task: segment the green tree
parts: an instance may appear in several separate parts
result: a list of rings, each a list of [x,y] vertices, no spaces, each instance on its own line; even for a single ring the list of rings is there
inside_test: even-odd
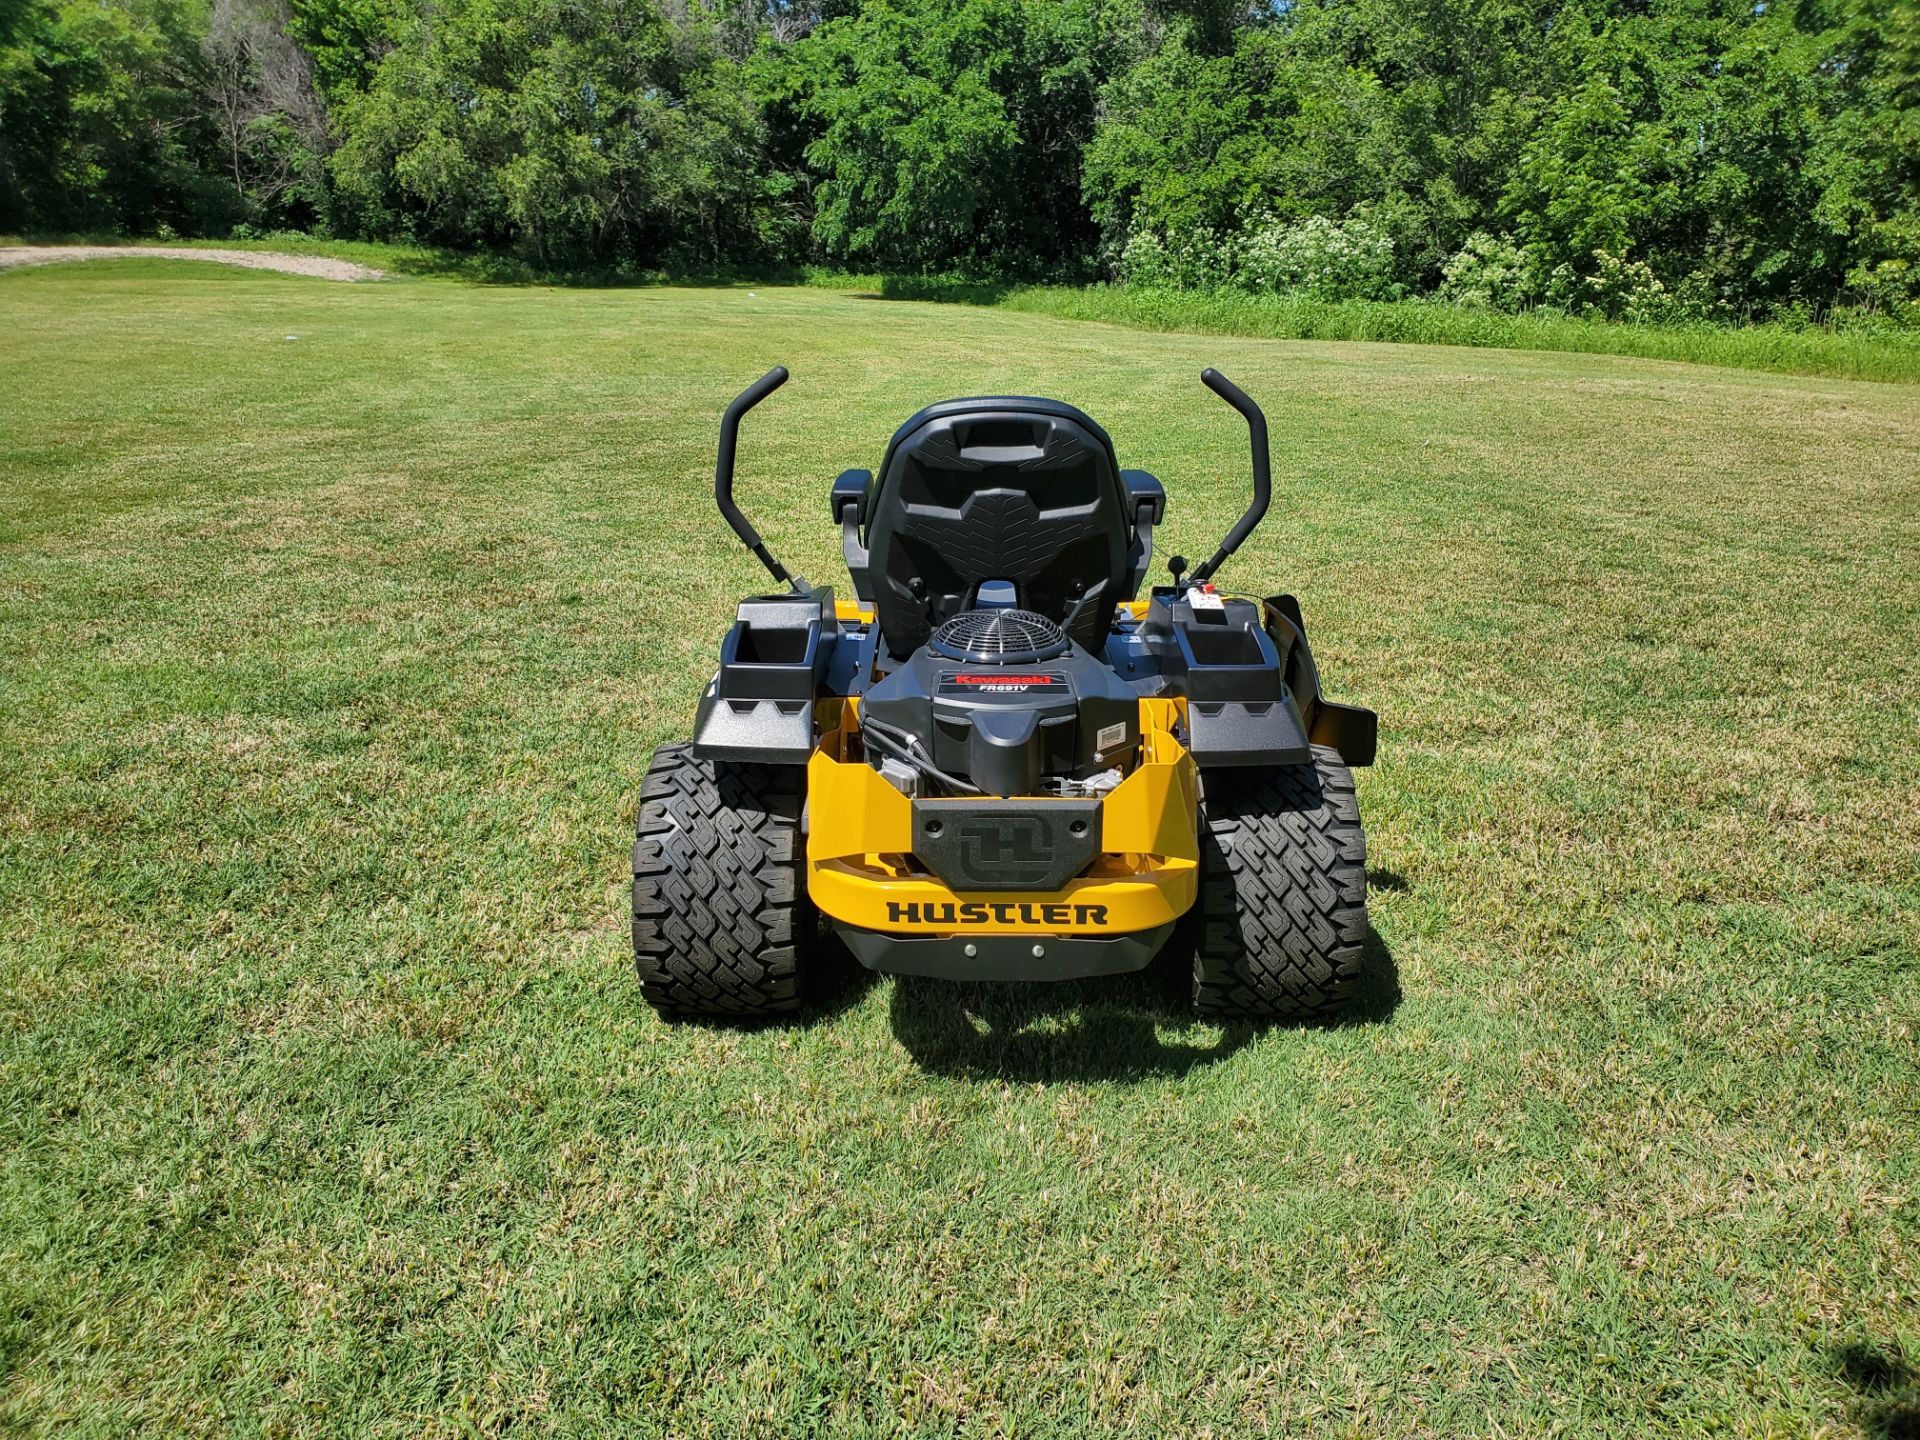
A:
[[[308,55],[322,92],[336,100],[364,89],[382,59],[394,47],[407,28],[407,9],[381,0],[292,0],[287,19],[287,34]]]
[[[813,236],[831,258],[918,270],[963,264],[979,269],[1064,271],[1083,265],[1094,236],[1081,199],[1080,158],[1092,131],[1097,86],[1138,27],[1138,12],[1094,0],[886,0],[868,0],[856,14],[828,21],[765,65],[765,92],[808,129],[804,160],[816,183]]]
[[[221,162],[221,144],[207,112],[206,9],[194,0],[43,0],[12,13],[13,41],[0,48],[0,228],[114,230],[132,233],[222,227],[245,212]]]
[[[1102,98],[1105,117],[1088,151],[1087,197],[1111,255],[1138,224],[1168,229],[1231,228],[1245,215],[1338,219],[1359,210],[1392,232],[1408,279],[1434,280],[1445,257],[1490,216],[1512,157],[1538,110],[1526,87],[1540,80],[1544,6],[1509,0],[1436,0],[1414,5],[1378,0],[1300,0],[1242,27],[1227,53],[1215,53],[1178,28],[1158,51],[1108,84]]]
[[[0,227],[222,232],[240,221],[521,250],[546,263],[721,267],[816,258],[890,268],[1072,277],[1100,270],[1164,284],[1232,284],[1375,295],[1430,291],[1510,307],[1543,298],[1630,315],[1811,316],[1846,307],[1920,322],[1920,5],[1914,0],[1283,0],[673,0],[0,0]]]
[[[332,163],[343,202],[361,228],[458,245],[522,244],[541,262],[635,261],[715,264],[762,255],[782,242],[768,223],[757,114],[739,66],[721,54],[713,25],[700,16],[677,28],[650,4],[621,0],[457,0],[414,17],[363,88],[345,95],[338,114],[343,141]]]
[[[1816,120],[1810,129],[1805,168],[1820,189],[1813,216],[1844,242],[1825,272],[1839,283],[1831,290],[1842,300],[1920,318],[1920,221],[1920,6],[1895,0],[1854,0],[1846,5],[1809,3],[1795,14],[1800,27],[1811,34],[1819,81]],[[1810,285],[1811,298],[1818,299],[1824,287]]]

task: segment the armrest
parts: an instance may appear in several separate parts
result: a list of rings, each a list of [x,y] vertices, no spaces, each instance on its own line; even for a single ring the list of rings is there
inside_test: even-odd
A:
[[[1165,491],[1161,482],[1150,473],[1138,470],[1123,470],[1120,475],[1128,495],[1129,519],[1137,523],[1144,519],[1150,524],[1157,524],[1163,519],[1165,511]]]
[[[849,470],[841,473],[834,481],[830,492],[832,516],[835,523],[840,523],[850,507],[852,511],[855,524],[864,524],[868,492],[872,479],[871,471],[864,470]]]

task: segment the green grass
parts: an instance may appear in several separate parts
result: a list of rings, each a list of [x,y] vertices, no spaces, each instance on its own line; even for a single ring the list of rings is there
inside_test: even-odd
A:
[[[1920,400],[1913,389],[1590,356],[1191,337],[819,290],[554,290],[415,283],[356,286],[138,260],[0,274],[0,1310],[0,1429],[24,1434],[1243,1434],[1912,1435],[1920,1424],[1920,667]],[[1282,481],[1273,515],[1224,578],[1300,594],[1331,693],[1382,711],[1381,762],[1360,781],[1373,852],[1374,1003],[1343,1028],[1219,1029],[1184,1017],[1158,977],[1034,990],[870,981],[786,1029],[670,1028],[643,1011],[627,957],[622,895],[634,792],[654,744],[686,732],[734,598],[762,582],[710,508],[710,442],[725,399],[775,361],[796,378],[746,424],[740,493],[783,558],[817,579],[839,572],[824,490],[926,400],[1005,388],[1084,404],[1172,495],[1164,544],[1200,555],[1245,502],[1245,433],[1195,377],[1215,363],[1268,406]]]
[[[1657,325],[1609,322],[1538,311],[1510,316],[1424,298],[1393,302],[1325,301],[1301,294],[1259,296],[1231,290],[1200,292],[1133,290],[1115,286],[1044,285],[842,272],[812,266],[782,277],[691,278],[605,267],[547,273],[512,255],[385,243],[342,241],[283,233],[252,240],[126,240],[108,236],[35,237],[34,243],[163,244],[321,255],[382,268],[392,275],[505,285],[557,284],[590,288],[680,283],[704,286],[802,281],[823,289],[872,292],[889,298],[975,305],[1150,331],[1247,338],[1395,343],[1628,356],[1799,375],[1920,384],[1920,330],[1857,321],[1850,327],[1770,323]],[[19,237],[0,236],[0,244],[23,244]]]

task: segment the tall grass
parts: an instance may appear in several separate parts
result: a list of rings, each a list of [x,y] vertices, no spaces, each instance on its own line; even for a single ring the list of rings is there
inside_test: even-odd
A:
[[[1283,339],[1364,341],[1611,354],[1790,373],[1909,383],[1920,381],[1920,332],[1865,332],[1765,324],[1738,327],[1715,325],[1657,326],[1596,321],[1542,312],[1508,315],[1428,300],[1388,302],[1324,301],[1301,295],[1258,296],[1235,292],[1171,292],[1106,287],[1045,286],[1004,289],[991,303],[1018,311],[1125,325],[1136,329]]]
[[[1920,382],[1920,331],[1785,325],[1646,325],[1579,318],[1542,310],[1513,316],[1424,298],[1389,302],[1320,300],[1303,294],[1255,295],[1233,290],[1191,291],[1141,289],[1116,286],[1027,285],[954,276],[911,277],[806,271],[806,283],[827,288],[872,290],[893,299],[984,305],[1069,319],[1113,323],[1140,330],[1279,339],[1358,341],[1623,355],[1785,373],[1907,383]]]

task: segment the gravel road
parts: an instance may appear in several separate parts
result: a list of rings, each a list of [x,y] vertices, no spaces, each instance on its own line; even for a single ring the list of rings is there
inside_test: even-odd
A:
[[[384,271],[341,260],[281,253],[184,247],[118,246],[0,246],[0,270],[31,264],[110,258],[169,258],[199,260],[341,281],[356,281],[383,278]]]

